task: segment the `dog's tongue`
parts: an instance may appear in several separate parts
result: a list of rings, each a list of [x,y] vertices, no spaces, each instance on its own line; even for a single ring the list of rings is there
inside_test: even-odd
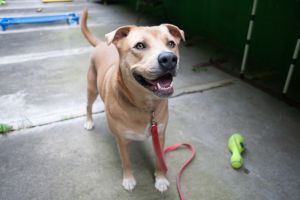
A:
[[[154,80],[150,80],[149,82],[154,85],[158,85],[159,83],[160,87],[167,88],[171,86],[172,82],[173,82],[172,77],[171,75],[166,75],[164,76]]]

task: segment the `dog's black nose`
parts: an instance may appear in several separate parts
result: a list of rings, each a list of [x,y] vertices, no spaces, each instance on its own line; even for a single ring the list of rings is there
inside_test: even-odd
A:
[[[170,70],[174,70],[176,68],[178,59],[176,55],[174,53],[170,52],[163,52],[159,54],[158,58],[158,62],[159,64],[162,68],[162,69],[167,71]]]

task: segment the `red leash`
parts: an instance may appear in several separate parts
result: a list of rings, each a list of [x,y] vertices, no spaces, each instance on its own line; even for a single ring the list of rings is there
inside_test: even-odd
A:
[[[192,151],[192,155],[190,157],[184,164],[181,168],[179,172],[176,177],[178,194],[179,194],[180,200],[184,200],[183,194],[182,194],[181,190],[180,179],[182,174],[185,169],[191,162],[194,158],[196,154],[196,150],[195,149],[191,144],[187,143],[180,143],[172,145],[168,147],[162,152],[157,129],[157,123],[154,119],[154,115],[153,113],[152,120],[152,125],[151,129],[153,145],[155,151],[159,166],[162,172],[167,173],[167,167],[165,162],[164,155],[165,154],[169,152],[177,149],[182,146],[184,146],[191,150]]]

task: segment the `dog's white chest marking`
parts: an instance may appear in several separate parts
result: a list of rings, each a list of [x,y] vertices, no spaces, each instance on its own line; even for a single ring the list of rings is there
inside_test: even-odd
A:
[[[146,140],[151,134],[151,127],[150,123],[145,127],[144,131],[139,132],[131,130],[126,130],[124,134],[124,137],[131,140],[135,140],[139,141]],[[157,129],[158,127],[158,134],[161,134],[164,129],[164,124],[158,124]]]

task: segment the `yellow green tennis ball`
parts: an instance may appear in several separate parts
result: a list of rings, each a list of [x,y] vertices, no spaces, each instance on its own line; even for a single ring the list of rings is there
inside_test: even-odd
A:
[[[228,147],[232,154],[231,159],[230,159],[232,167],[236,169],[240,168],[243,164],[243,159],[241,155],[241,153],[245,150],[244,143],[244,137],[239,134],[240,133],[236,133],[232,135],[231,135],[228,140]]]

